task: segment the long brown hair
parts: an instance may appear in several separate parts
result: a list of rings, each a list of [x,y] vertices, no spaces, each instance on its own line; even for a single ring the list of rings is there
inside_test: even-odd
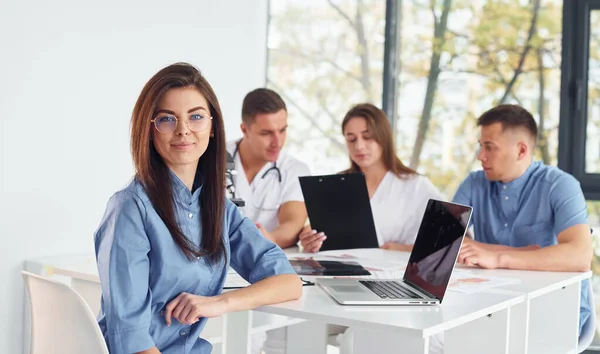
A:
[[[382,148],[382,158],[386,169],[393,172],[397,177],[402,178],[408,177],[417,174],[417,172],[403,164],[396,154],[395,149],[394,138],[391,126],[384,112],[372,104],[368,103],[363,103],[354,106],[346,113],[341,126],[343,135],[345,127],[350,120],[354,118],[360,117],[365,119],[367,123],[367,127],[373,138]],[[350,158],[350,168],[341,173],[361,172],[360,167]]]
[[[177,63],[162,69],[149,80],[142,90],[134,108],[131,121],[131,150],[137,177],[143,186],[156,211],[169,230],[174,241],[191,261],[195,257],[207,256],[212,263],[226,254],[222,238],[222,229],[225,205],[225,173],[226,151],[224,127],[221,110],[216,96],[211,86],[196,68],[186,63]],[[151,140],[153,126],[151,122],[160,99],[170,88],[195,87],[207,100],[212,118],[212,136],[206,150],[199,160],[198,169],[202,177],[202,186],[200,200],[202,228],[201,248],[193,243],[180,229],[175,218],[175,208],[169,169],[155,148]]]

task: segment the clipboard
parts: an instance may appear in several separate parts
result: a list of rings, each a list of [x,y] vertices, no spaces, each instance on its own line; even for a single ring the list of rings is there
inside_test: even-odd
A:
[[[327,238],[323,243],[321,251],[345,249],[366,248],[378,248],[379,246],[364,173],[349,173],[347,174],[340,174],[316,176],[304,176],[299,179],[312,229],[326,233]]]

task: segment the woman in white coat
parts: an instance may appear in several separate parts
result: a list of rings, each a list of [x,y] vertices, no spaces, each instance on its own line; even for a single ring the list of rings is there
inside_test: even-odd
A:
[[[394,139],[391,126],[384,112],[372,104],[364,103],[352,107],[343,119],[342,128],[350,159],[350,168],[341,173],[364,172],[379,245],[383,249],[402,251],[411,251],[429,198],[441,200],[445,199],[429,179],[404,165],[395,152]],[[327,238],[326,234],[307,225],[300,234],[299,238],[305,252],[318,252]],[[329,325],[328,330],[330,336],[337,336],[341,354],[349,353],[362,354],[353,352],[353,330],[345,327]],[[434,336],[430,342],[430,354],[443,352],[443,336]]]
[[[349,110],[342,122],[342,130],[346,143],[351,163],[350,168],[341,173],[364,172],[378,240],[381,248],[402,251],[411,251],[428,199],[444,199],[428,178],[405,166],[395,153],[394,141],[391,126],[384,112],[372,104],[364,103],[355,106]],[[324,233],[306,226],[301,233],[299,238],[305,252],[318,252],[327,238]]]

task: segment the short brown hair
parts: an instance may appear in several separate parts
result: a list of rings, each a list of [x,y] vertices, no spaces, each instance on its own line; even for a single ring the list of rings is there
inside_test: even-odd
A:
[[[519,105],[503,104],[495,107],[485,112],[479,117],[477,122],[478,126],[487,126],[496,123],[501,123],[503,130],[510,129],[524,129],[530,134],[533,139],[534,143],[537,141],[538,131],[537,125],[531,113]]]
[[[243,100],[242,111],[242,121],[245,123],[251,123],[258,114],[273,113],[279,112],[282,109],[287,111],[286,105],[281,96],[271,89],[265,88],[258,88],[248,93]]]
[[[367,103],[363,103],[354,106],[347,112],[342,122],[342,134],[344,134],[345,127],[350,120],[357,117],[364,118],[367,122],[368,129],[377,143],[382,147],[382,159],[387,170],[392,171],[398,178],[403,178],[416,175],[416,171],[404,165],[395,152],[394,138],[391,126],[384,112],[373,104]],[[350,168],[341,173],[351,173],[361,171],[359,166],[350,158]]]

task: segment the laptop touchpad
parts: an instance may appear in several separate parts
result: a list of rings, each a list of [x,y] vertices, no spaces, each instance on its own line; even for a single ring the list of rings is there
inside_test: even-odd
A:
[[[349,292],[351,293],[362,292],[366,291],[364,289],[357,285],[331,285],[331,287],[334,291],[339,292]]]

